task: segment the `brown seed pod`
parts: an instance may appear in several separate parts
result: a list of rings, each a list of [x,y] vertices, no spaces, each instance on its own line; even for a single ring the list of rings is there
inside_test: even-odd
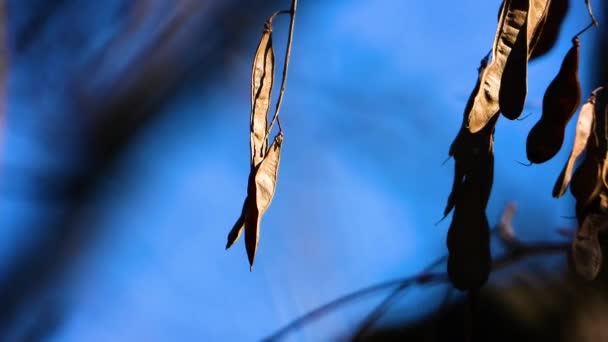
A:
[[[265,23],[263,33],[258,45],[254,58],[252,67],[251,88],[251,113],[250,134],[251,164],[254,166],[261,162],[268,145],[267,129],[268,123],[267,119],[270,103],[274,78],[275,58],[272,45],[272,27],[270,19]]]
[[[558,73],[548,87],[543,98],[543,110],[541,118],[532,129],[529,134],[527,140],[527,155],[529,160],[533,163],[542,163],[547,161],[554,157],[559,151],[563,143],[566,126],[576,110],[580,102],[581,96],[581,91],[578,73],[578,49],[579,45],[577,37],[573,41],[573,45],[566,55]]]
[[[456,148],[454,156],[456,167],[460,167],[460,162],[469,163],[462,169],[458,171],[463,173],[455,175],[455,185],[450,196],[444,214],[448,214],[453,206],[454,214],[448,233],[447,244],[449,252],[448,261],[448,276],[455,287],[461,290],[471,290],[478,289],[486,282],[490,272],[491,254],[490,255],[489,226],[485,212],[492,188],[494,166],[493,145],[493,135],[496,119],[493,119],[483,130],[475,134],[466,132],[460,137],[467,137],[459,148]]]
[[[531,41],[530,49],[530,60],[531,60],[544,55],[553,48],[557,40],[563,22],[569,8],[569,0],[550,0],[549,2],[547,14],[543,18],[540,28],[534,35]]]
[[[500,84],[499,93],[499,107],[502,114],[507,118],[513,120],[519,117],[523,109],[527,93],[527,72],[528,50],[528,19],[526,19],[518,30],[517,38],[506,61]],[[527,15],[530,16],[531,12],[526,8]]]
[[[485,209],[490,195],[493,179],[493,167],[494,163],[493,148],[493,136],[498,116],[494,116],[481,132],[471,133],[467,130],[462,128],[450,147],[450,155],[454,157],[455,162],[454,179],[451,192],[444,210],[444,218],[449,214],[456,204],[457,193],[461,189],[465,179],[474,174],[479,176],[482,181],[480,184],[481,188],[483,208]]]
[[[578,158],[586,148],[589,137],[593,128],[593,124],[595,108],[595,96],[593,93],[586,103],[581,108],[577,122],[576,129],[576,134],[571,153],[566,164],[556,182],[553,191],[553,197],[558,198],[564,194],[570,182],[575,163]]]
[[[481,130],[493,116],[497,114],[499,110],[498,98],[500,87],[500,83],[506,62],[516,41],[520,29],[524,24],[527,19],[528,0],[509,0],[505,2],[498,25],[493,45],[491,62],[483,72],[480,78],[480,86],[474,97],[471,109],[465,114],[466,122],[466,126],[471,133],[475,133]]]
[[[573,174],[570,186],[570,191],[577,201],[579,203],[584,207],[592,201],[599,193],[601,189],[601,183],[600,178],[602,165],[600,165],[600,161],[588,153],[585,157],[580,165]]]
[[[479,180],[473,177],[465,180],[462,191],[458,193],[454,215],[447,235],[447,245],[449,252],[447,265],[448,275],[454,287],[463,291],[479,289],[487,281],[491,267],[490,240],[489,224],[483,208]]]
[[[237,241],[242,233],[244,226],[248,203],[248,198],[246,198],[243,204],[241,214],[235,223],[233,227],[229,233],[227,239],[227,243],[225,248],[228,249]]]
[[[274,196],[279,168],[281,148],[283,140],[283,134],[279,132],[275,138],[264,158],[260,164],[254,169],[249,178],[248,190],[247,213],[244,218],[245,222],[245,242],[250,266],[253,267],[256,252],[259,241],[260,224],[262,217],[268,208]]]
[[[256,50],[252,64],[251,85],[250,140],[250,162],[252,171],[264,158],[268,145],[267,129],[268,123],[267,119],[270,103],[274,78],[275,58],[272,43],[272,17],[264,23],[264,29]],[[244,202],[242,211],[240,216],[231,230],[228,235],[226,249],[230,248],[238,239],[243,231],[248,202],[248,197]]]

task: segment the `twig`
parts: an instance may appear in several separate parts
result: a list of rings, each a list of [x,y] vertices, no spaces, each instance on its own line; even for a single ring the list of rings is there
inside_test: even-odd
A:
[[[407,289],[409,284],[402,284],[402,285],[393,290],[394,291],[372,310],[362,322],[351,340],[356,341],[361,340],[371,328],[382,316],[390,306],[399,296],[403,291]],[[444,256],[439,258],[427,266],[421,273],[421,275],[431,271],[437,266],[442,264],[448,259]]]
[[[393,287],[397,287],[381,304],[392,301],[391,297],[396,297],[396,294],[410,286],[415,285],[421,285],[435,283],[443,283],[448,281],[448,277],[446,273],[430,273],[426,271],[436,266],[448,257],[446,256],[433,262],[420,273],[416,275],[405,278],[392,280],[358,290],[333,300],[313,310],[294,320],[270,336],[262,341],[278,341],[294,330],[299,328],[320,318],[326,314],[339,307],[349,303],[361,297]],[[502,242],[507,244],[507,252],[503,255],[495,259],[492,263],[492,269],[497,270],[515,263],[524,258],[539,255],[544,255],[567,252],[570,248],[570,242],[550,242],[524,243],[517,239],[514,234],[509,239],[504,239],[505,235],[500,232],[506,220],[510,220],[514,212],[514,208],[510,205],[506,210],[513,210],[513,212],[505,213],[501,224],[494,228],[492,232],[498,232]]]
[[[271,121],[267,131],[267,136],[271,131],[276,120],[280,131],[283,131],[279,119],[278,119],[280,107],[281,106],[285,90],[288,68],[291,52],[292,41],[297,7],[297,0],[292,0],[291,8],[289,12],[291,17],[285,57],[283,68],[281,86],[273,117]]]
[[[590,0],[585,0],[585,1],[587,8],[588,13],[592,21],[593,26],[598,27],[599,27],[599,23],[598,22],[595,18],[592,12],[592,8],[590,2]]]
[[[289,332],[315,320],[320,318],[334,309],[366,295],[389,288],[402,285],[437,283],[447,282],[448,278],[446,273],[428,273],[389,281],[361,289],[338,298],[315,309],[298,318],[262,341],[277,341],[286,336]]]

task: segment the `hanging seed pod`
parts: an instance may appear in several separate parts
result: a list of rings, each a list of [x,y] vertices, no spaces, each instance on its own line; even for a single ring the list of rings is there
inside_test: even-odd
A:
[[[263,33],[258,45],[254,58],[252,67],[251,88],[251,124],[250,137],[251,159],[251,165],[254,166],[261,162],[268,145],[267,129],[268,123],[268,112],[270,107],[270,103],[274,78],[275,58],[272,43],[272,26],[270,18],[265,24]]]
[[[528,50],[528,20],[525,20],[522,26],[518,28],[518,34],[504,67],[499,90],[499,105],[501,113],[507,118],[513,120],[519,117],[523,109],[527,93],[527,72]],[[525,10],[529,17],[531,13],[527,8]]]
[[[606,115],[606,102],[604,89],[600,87],[593,92],[596,103],[594,109],[594,122],[592,132],[588,140],[586,147],[586,156],[581,164],[574,173],[570,188],[572,195],[576,198],[577,202],[582,208],[586,208],[599,194],[603,185],[602,177],[603,169],[605,168],[608,145],[608,140],[606,137],[608,134]]]
[[[572,40],[573,45],[566,55],[558,73],[548,87],[543,98],[543,110],[541,118],[529,133],[526,147],[528,159],[533,163],[543,163],[554,157],[559,151],[563,143],[566,126],[576,110],[580,102],[581,96],[581,91],[578,73],[578,56],[579,44],[578,37]]]
[[[588,153],[583,160],[583,161],[573,174],[570,186],[570,190],[573,196],[577,201],[584,208],[595,199],[601,190],[602,181],[601,180],[602,165],[598,159]]]
[[[249,179],[248,190],[247,213],[245,216],[245,238],[246,248],[250,265],[252,268],[254,261],[259,240],[260,224],[262,217],[268,208],[275,194],[280,158],[281,148],[283,140],[283,135],[280,131],[275,138],[263,160],[255,169]]]
[[[516,41],[520,29],[524,24],[527,19],[528,0],[510,0],[505,2],[498,25],[493,45],[491,62],[481,75],[480,86],[474,97],[473,103],[470,110],[465,116],[466,120],[466,126],[471,133],[475,133],[481,130],[487,123],[490,119],[498,113],[499,109],[498,97],[500,88],[500,83],[506,62]]]
[[[560,32],[562,24],[569,8],[569,0],[551,0],[549,2],[547,14],[543,18],[543,22],[541,28],[534,36],[531,42],[530,49],[530,61],[544,55],[554,47]]]
[[[267,129],[268,121],[268,115],[274,79],[275,58],[272,43],[272,17],[265,22],[263,32],[255,53],[252,65],[251,82],[251,102],[250,125],[250,151],[251,177],[255,168],[264,158],[268,145]],[[241,214],[228,235],[226,249],[230,248],[239,238],[244,228],[245,217],[247,212],[248,202],[249,198],[247,197],[244,202]]]
[[[454,287],[463,291],[479,289],[487,281],[491,267],[490,240],[489,225],[482,204],[479,179],[475,176],[466,180],[463,185],[463,190],[457,194],[457,200],[452,221],[447,235],[447,245],[449,253],[447,265],[448,276]]]
[[[229,233],[227,239],[227,243],[225,248],[228,249],[237,241],[242,233],[244,226],[245,220],[245,216],[247,212],[248,198],[246,198],[243,204],[241,214],[235,223],[233,227]]]
[[[577,121],[576,130],[576,134],[571,153],[566,164],[556,182],[553,191],[553,197],[558,198],[564,194],[570,182],[575,163],[578,158],[586,148],[588,140],[592,130],[595,110],[595,96],[593,93],[586,103],[582,107],[579,113],[579,117]]]

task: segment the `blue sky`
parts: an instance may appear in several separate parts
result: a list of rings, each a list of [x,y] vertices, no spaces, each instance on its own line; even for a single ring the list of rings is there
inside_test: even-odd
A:
[[[434,226],[441,215],[452,180],[452,161],[442,166],[450,142],[459,128],[463,107],[475,82],[478,63],[492,45],[499,1],[432,2],[351,0],[324,2],[300,1],[286,94],[281,114],[285,137],[276,197],[262,222],[261,240],[254,270],[250,274],[242,241],[224,252],[226,234],[239,214],[246,191],[248,169],[249,69],[264,18],[258,18],[246,45],[223,66],[226,70],[211,89],[187,89],[163,110],[180,114],[164,116],[140,134],[119,168],[110,176],[91,209],[77,218],[84,224],[102,227],[103,235],[70,272],[67,281],[49,295],[68,305],[68,315],[53,341],[118,341],[257,340],[325,302],[362,287],[416,272],[445,252],[445,236],[450,220]],[[522,239],[552,239],[555,229],[573,224],[561,215],[572,215],[570,197],[556,201],[549,194],[569,151],[566,147],[549,163],[525,169],[513,160],[525,161],[525,137],[540,115],[543,92],[558,69],[573,34],[588,23],[583,1],[573,2],[555,49],[530,65],[528,98],[524,112],[533,114],[524,121],[499,120],[496,136],[496,174],[488,215],[492,222],[508,200],[517,200],[520,210],[515,222]],[[380,294],[357,302],[290,336],[292,341],[314,341],[347,334],[380,298]],[[2,229],[0,242],[5,256],[27,236],[45,233],[19,231],[31,208],[4,197],[0,203]],[[438,288],[408,291],[388,317],[416,318],[434,309],[440,300]],[[10,129],[28,125],[9,122],[6,159],[46,166],[44,147],[32,145]],[[595,32],[581,38],[581,71],[584,98],[594,88],[587,79]],[[44,107],[45,103],[30,104],[27,96],[9,96],[9,117]],[[276,19],[275,48],[282,52],[288,19]],[[28,73],[24,64],[10,76],[9,86]],[[565,146],[571,144],[573,121],[569,126]]]

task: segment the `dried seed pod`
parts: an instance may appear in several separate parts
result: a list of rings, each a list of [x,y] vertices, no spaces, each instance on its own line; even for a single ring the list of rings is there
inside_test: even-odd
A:
[[[598,195],[601,190],[601,183],[600,179],[602,166],[599,160],[588,153],[585,157],[580,165],[573,174],[570,186],[570,191],[580,205],[584,207],[593,201],[594,198]]]
[[[547,14],[543,18],[543,22],[540,27],[540,29],[534,35],[531,41],[530,49],[530,60],[534,59],[543,55],[552,49],[556,42],[563,22],[569,8],[569,0],[552,0],[549,1]]]
[[[475,133],[481,130],[493,116],[497,114],[499,110],[498,98],[502,76],[505,64],[511,52],[511,48],[515,43],[520,29],[524,24],[527,19],[528,0],[508,0],[504,5],[498,25],[493,45],[491,62],[481,75],[480,82],[480,86],[474,98],[470,111],[465,115],[466,121],[466,126],[471,133]]]
[[[457,194],[457,201],[452,222],[448,231],[447,242],[449,253],[447,265],[448,275],[454,287],[464,291],[478,289],[487,281],[491,267],[490,240],[489,225],[482,203],[479,179],[473,177],[465,180],[462,191]]]
[[[264,29],[256,50],[252,64],[251,87],[250,139],[250,162],[252,171],[264,158],[268,145],[267,129],[268,123],[268,112],[270,107],[270,103],[274,78],[275,58],[272,43],[272,17],[264,23]],[[238,239],[243,231],[248,202],[246,197],[241,214],[228,235],[226,249],[230,248]]]
[[[263,215],[268,208],[275,194],[280,158],[281,148],[283,140],[283,133],[278,133],[261,163],[253,170],[249,179],[248,190],[247,213],[245,216],[245,242],[250,266],[253,267],[256,252],[259,240],[260,223]]]
[[[225,248],[228,249],[237,241],[242,233],[244,226],[248,203],[248,196],[244,201],[242,209],[241,214],[235,223],[233,227],[229,233],[227,239],[227,243]]]
[[[587,280],[592,280],[596,278],[601,268],[602,262],[602,253],[598,237],[599,231],[605,231],[608,220],[608,216],[601,214],[590,214],[585,219],[572,243],[572,254],[576,272],[582,277]]]
[[[595,110],[595,96],[593,93],[586,103],[581,108],[577,122],[576,129],[576,134],[571,153],[566,164],[557,180],[553,190],[553,197],[558,198],[563,195],[570,182],[575,163],[578,158],[585,149],[593,127],[594,114]]]
[[[251,163],[254,166],[261,162],[268,145],[267,129],[268,123],[267,119],[270,103],[274,78],[275,58],[272,43],[272,27],[270,19],[265,23],[263,33],[258,45],[254,58],[252,67],[251,88],[251,112],[250,135]]]
[[[563,143],[566,126],[576,110],[580,102],[581,96],[581,91],[578,73],[578,48],[579,46],[578,37],[573,40],[573,45],[566,55],[558,73],[548,87],[543,98],[543,110],[541,118],[532,129],[529,134],[527,140],[527,155],[529,160],[533,163],[543,163],[554,157],[559,151]]]
[[[462,128],[450,147],[450,155],[454,157],[455,162],[454,179],[451,192],[444,210],[444,218],[449,214],[456,204],[456,194],[462,187],[465,178],[469,177],[473,174],[484,175],[481,189],[483,196],[483,208],[485,209],[490,195],[493,179],[493,167],[494,163],[493,148],[493,136],[498,116],[494,116],[487,124],[482,131],[475,133],[471,133]]]
[[[528,50],[528,21],[526,18],[521,27],[517,28],[518,32],[517,38],[506,61],[502,75],[499,91],[499,105],[501,113],[507,118],[513,120],[519,117],[523,109],[527,93],[527,72]],[[530,16],[531,12],[526,8],[527,15]]]

